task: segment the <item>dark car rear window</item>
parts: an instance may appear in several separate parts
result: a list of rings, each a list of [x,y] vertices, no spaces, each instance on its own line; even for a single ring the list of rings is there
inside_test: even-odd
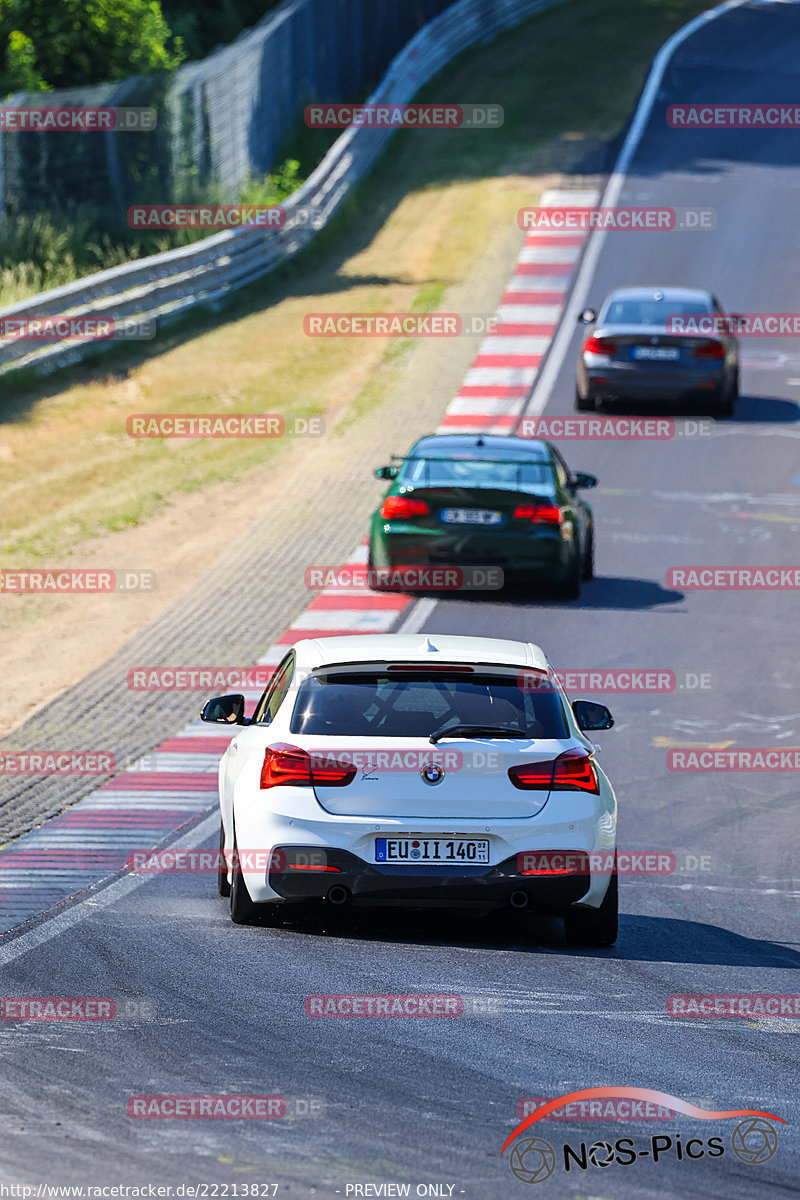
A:
[[[366,671],[318,673],[305,679],[299,689],[291,721],[291,732],[300,734],[346,736],[425,737],[444,726],[460,724],[505,726],[520,730],[520,738],[564,738],[568,733],[561,697],[556,690],[527,690],[523,684],[525,676],[522,671],[519,685],[514,676],[478,672],[466,679],[463,674],[403,672],[402,678],[389,671]]]
[[[549,459],[543,458],[536,460],[520,457],[519,461],[499,462],[477,458],[427,458],[423,456],[407,460],[401,479],[402,484],[412,484],[417,487],[462,487],[478,489],[508,489],[518,491],[540,490],[553,485],[553,472]]]
[[[712,312],[711,306],[702,302],[673,300],[668,301],[619,299],[610,302],[606,310],[601,316],[599,324],[663,326],[669,317],[683,315],[703,315]]]

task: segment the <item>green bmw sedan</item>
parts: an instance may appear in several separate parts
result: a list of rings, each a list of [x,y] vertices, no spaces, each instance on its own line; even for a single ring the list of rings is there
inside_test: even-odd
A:
[[[377,468],[375,476],[392,481],[383,501],[371,520],[369,551],[370,579],[374,587],[386,587],[384,567],[393,571],[407,567],[500,567],[505,580],[553,586],[562,599],[577,599],[582,581],[593,576],[593,513],[578,491],[597,485],[594,475],[571,472],[557,449],[550,442],[506,436],[449,434],[422,437],[404,456],[392,456],[392,464]]]

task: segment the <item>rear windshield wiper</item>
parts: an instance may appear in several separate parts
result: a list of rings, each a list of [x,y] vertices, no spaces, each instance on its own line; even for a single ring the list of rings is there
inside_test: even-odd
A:
[[[485,737],[516,738],[522,740],[533,740],[526,732],[506,726],[457,724],[452,726],[439,728],[430,735],[429,739],[430,743],[435,744],[444,738],[453,737]]]

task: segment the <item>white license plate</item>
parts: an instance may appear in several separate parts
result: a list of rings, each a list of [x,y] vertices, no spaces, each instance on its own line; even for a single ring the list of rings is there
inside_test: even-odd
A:
[[[449,864],[456,865],[489,864],[489,839],[472,839],[425,838],[375,838],[375,863],[400,864]]]
[[[502,513],[498,511],[458,509],[442,509],[441,518],[444,523],[456,523],[482,525],[498,525],[502,519]]]
[[[639,359],[665,361],[672,361],[677,360],[680,356],[680,350],[676,347],[652,347],[636,346],[633,351],[633,357]]]

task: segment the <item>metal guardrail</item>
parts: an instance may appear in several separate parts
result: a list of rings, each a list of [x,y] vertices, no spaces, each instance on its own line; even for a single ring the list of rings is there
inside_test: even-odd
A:
[[[395,130],[360,127],[346,129],[305,183],[281,205],[286,211],[286,223],[279,229],[244,228],[217,233],[196,243],[99,272],[0,310],[0,318],[87,317],[113,321],[116,325],[151,323],[157,330],[195,306],[219,302],[233,291],[262,277],[305,247],[335,212],[352,188],[365,176]],[[395,58],[368,103],[404,103],[453,58],[478,42],[485,41],[563,0],[460,0],[421,29]],[[0,339],[0,377],[27,367],[44,374],[78,362],[119,342],[87,337],[45,342],[13,337]]]

